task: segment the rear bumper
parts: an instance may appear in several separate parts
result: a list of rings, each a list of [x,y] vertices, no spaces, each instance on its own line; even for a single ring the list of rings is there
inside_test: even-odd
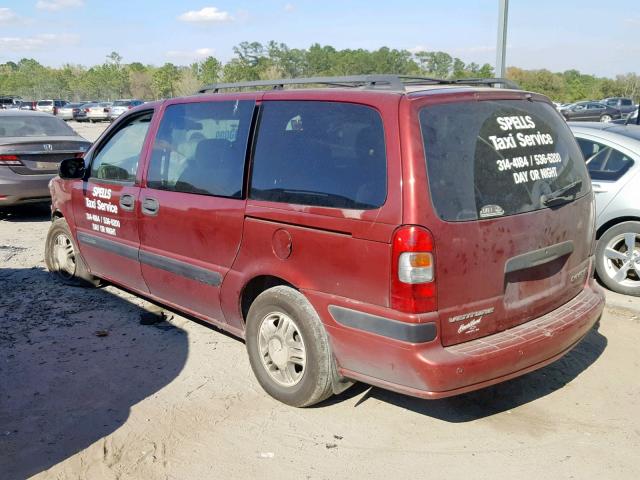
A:
[[[361,381],[387,389],[422,398],[440,398],[472,391],[516,377],[547,365],[565,354],[585,336],[601,316],[604,306],[604,292],[594,281],[590,280],[581,293],[569,302],[555,310],[532,321],[492,335],[453,346],[443,348],[438,335],[433,341],[425,343],[410,343],[352,328],[338,322],[330,313],[330,307],[340,301],[335,297],[329,298],[305,291],[321,316],[329,334],[341,374],[348,378]],[[357,310],[359,305],[352,302],[340,306]]]
[[[50,192],[48,186],[50,180],[55,176],[54,174],[34,175],[19,175],[13,172],[6,167],[0,167],[0,207],[20,204],[41,202],[50,200]]]

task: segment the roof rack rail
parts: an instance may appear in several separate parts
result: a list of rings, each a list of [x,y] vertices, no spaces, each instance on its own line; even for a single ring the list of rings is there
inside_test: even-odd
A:
[[[265,80],[225,83],[214,83],[201,88],[197,93],[203,94],[208,92],[217,93],[221,90],[250,88],[269,87],[275,90],[282,90],[285,86],[296,85],[322,85],[334,87],[348,87],[378,90],[405,91],[405,86],[434,85],[470,85],[501,86],[519,90],[519,86],[510,80],[499,78],[442,79],[428,77],[384,74],[376,75],[369,75],[340,76],[332,77],[315,77],[272,80]]]
[[[197,92],[202,93],[210,92],[217,93],[221,90],[226,89],[232,89],[264,87],[271,87],[277,90],[289,85],[323,85],[345,87],[363,87],[374,89],[399,90],[403,88],[400,78],[396,75],[357,75],[353,76],[319,77],[298,78],[274,80],[263,80],[228,83],[217,83],[205,86]]]
[[[452,81],[452,83],[468,85],[500,86],[511,89],[519,90],[520,86],[516,82],[503,78],[464,78],[462,79],[457,79]]]

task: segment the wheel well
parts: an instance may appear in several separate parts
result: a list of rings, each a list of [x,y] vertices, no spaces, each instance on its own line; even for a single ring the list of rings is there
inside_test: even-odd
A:
[[[614,219],[613,219],[599,227],[596,233],[596,239],[599,239],[607,230],[616,225],[624,222],[631,221],[640,222],[640,218],[636,217],[619,217]]]
[[[51,217],[53,221],[54,220],[60,218],[64,218],[63,214],[58,210],[57,210],[53,212]]]
[[[241,310],[243,321],[246,321],[249,308],[258,295],[270,288],[280,285],[284,285],[294,287],[288,282],[278,277],[272,276],[258,276],[249,281],[243,290],[241,297]]]

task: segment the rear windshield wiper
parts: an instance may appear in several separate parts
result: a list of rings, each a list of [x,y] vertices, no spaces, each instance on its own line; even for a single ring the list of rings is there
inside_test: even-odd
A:
[[[575,199],[577,192],[579,192],[582,186],[582,180],[578,180],[550,193],[541,195],[540,199],[540,203],[545,206],[552,206],[571,201]]]

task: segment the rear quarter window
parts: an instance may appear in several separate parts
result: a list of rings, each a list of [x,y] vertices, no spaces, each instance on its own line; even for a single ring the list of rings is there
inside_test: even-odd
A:
[[[598,180],[617,181],[633,166],[634,162],[631,158],[622,152],[609,146],[590,140],[578,138],[578,142],[582,151],[590,175],[593,180]]]
[[[252,199],[298,204],[351,209],[372,209],[380,207],[386,200],[386,155],[382,120],[377,110],[363,105],[318,101],[272,101],[263,103],[253,163],[250,195]]]
[[[448,221],[463,221],[524,213],[544,208],[541,197],[577,182],[582,183],[576,194],[576,199],[590,191],[590,181],[581,153],[571,132],[565,122],[552,106],[545,103],[525,100],[501,100],[452,103],[424,107],[420,112],[420,121],[424,145],[431,197],[436,211],[441,218]]]

